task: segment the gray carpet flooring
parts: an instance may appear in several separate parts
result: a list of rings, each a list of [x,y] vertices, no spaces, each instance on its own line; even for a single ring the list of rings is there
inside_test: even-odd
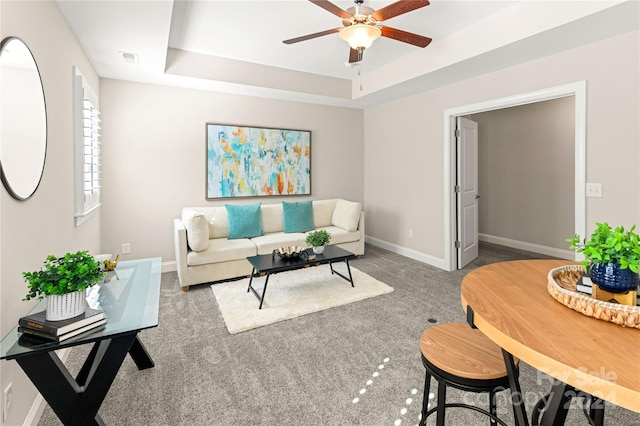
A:
[[[396,289],[393,293],[233,335],[228,334],[209,285],[196,286],[187,293],[180,291],[175,272],[163,274],[159,326],[140,335],[156,364],[155,368],[138,372],[131,359],[127,358],[100,410],[103,420],[110,425],[417,425],[421,408],[424,376],[419,347],[419,337],[426,328],[436,323],[466,321],[460,302],[460,282],[469,271],[481,265],[507,260],[545,257],[490,244],[481,244],[479,257],[462,271],[447,272],[367,244],[365,256],[352,262],[353,266]],[[526,365],[521,365],[521,383],[528,411],[550,387],[550,378]],[[640,425],[640,414],[607,404],[605,423],[609,425]],[[488,419],[470,410],[452,409],[447,412],[447,425],[467,425],[488,424]],[[463,401],[487,408],[487,396],[450,390],[447,401]],[[500,415],[509,425],[514,423],[506,391],[498,397]],[[67,363],[74,375],[89,347],[80,347],[73,351]],[[573,407],[567,420],[568,425],[588,425],[579,407]],[[47,406],[39,424],[43,426],[61,424]],[[435,415],[429,418],[428,424],[435,425]]]

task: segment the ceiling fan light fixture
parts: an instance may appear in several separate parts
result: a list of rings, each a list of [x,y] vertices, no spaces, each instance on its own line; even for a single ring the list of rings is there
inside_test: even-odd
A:
[[[365,24],[356,24],[340,29],[339,37],[346,41],[352,49],[359,50],[363,50],[369,48],[374,41],[381,36],[381,31],[379,27]]]

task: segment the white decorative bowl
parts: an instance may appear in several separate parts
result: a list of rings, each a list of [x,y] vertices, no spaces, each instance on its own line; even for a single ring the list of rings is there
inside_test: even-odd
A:
[[[288,246],[286,247],[281,247],[276,250],[277,254],[281,257],[285,259],[294,259],[299,257],[306,251],[305,247],[293,246]]]

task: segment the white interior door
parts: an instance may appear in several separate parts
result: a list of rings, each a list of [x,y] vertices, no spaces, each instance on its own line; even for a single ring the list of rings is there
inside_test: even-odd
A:
[[[478,256],[478,157],[478,123],[461,117],[457,117],[456,135],[457,155],[457,180],[456,184],[457,208],[457,266],[460,270]]]

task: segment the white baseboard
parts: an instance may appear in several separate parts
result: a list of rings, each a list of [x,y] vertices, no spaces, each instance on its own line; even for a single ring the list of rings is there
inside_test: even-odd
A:
[[[35,426],[38,424],[44,410],[47,404],[42,396],[38,393],[24,421],[23,426]]]
[[[166,272],[170,272],[175,271],[177,270],[176,261],[170,261],[166,262],[163,262],[161,266],[161,270],[163,273]]]
[[[479,240],[514,248],[533,252],[564,259],[574,260],[575,256],[574,252],[520,241],[484,234],[478,234]],[[390,251],[422,262],[447,271],[444,259],[439,258],[408,248],[369,236],[365,236],[365,242],[385,249]],[[162,272],[171,272],[177,270],[176,261],[168,261],[162,263]]]
[[[563,259],[573,260],[575,259],[575,255],[574,251],[555,248],[531,243],[499,237],[481,233],[477,235],[479,240],[504,246],[546,255]]]
[[[440,269],[447,270],[444,259],[438,258],[424,253],[375,238],[366,235],[365,242],[390,251],[422,262],[438,268]]]

